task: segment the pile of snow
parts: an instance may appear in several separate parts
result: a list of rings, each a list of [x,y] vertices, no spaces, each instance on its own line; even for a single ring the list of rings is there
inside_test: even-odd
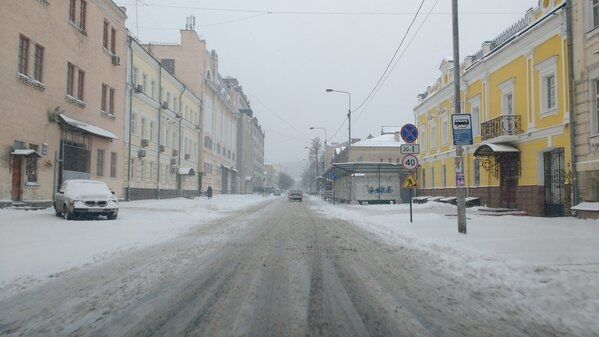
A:
[[[121,202],[118,219],[113,221],[103,220],[83,220],[69,221],[56,217],[52,208],[36,211],[26,211],[10,209],[0,209],[0,276],[0,293],[12,292],[56,274],[69,269],[104,260],[129,250],[143,247],[166,240],[185,233],[194,227],[224,217],[233,212],[264,202],[266,198],[255,195],[222,195],[209,200],[205,198],[152,200],[128,202]]]
[[[414,223],[409,222],[409,205],[375,205],[369,206],[349,205],[332,205],[317,199],[313,199],[312,208],[322,215],[347,221],[377,235],[390,244],[415,249],[430,258],[431,267],[457,277],[475,293],[494,293],[501,301],[508,294],[507,301],[538,314],[587,332],[599,332],[599,323],[595,317],[599,310],[599,221],[570,218],[546,218],[515,216],[492,217],[476,214],[476,209],[468,209],[468,235],[462,235],[457,232],[456,206],[437,202],[414,205]]]

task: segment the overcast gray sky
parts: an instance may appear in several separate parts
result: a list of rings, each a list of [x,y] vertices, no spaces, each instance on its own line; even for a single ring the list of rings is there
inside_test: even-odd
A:
[[[189,15],[196,15],[196,31],[207,40],[209,48],[218,50],[221,75],[238,77],[252,103],[252,107],[266,131],[266,162],[285,163],[301,160],[306,154],[304,149],[310,138],[321,134],[307,130],[313,125],[326,127],[330,138],[346,116],[347,99],[344,95],[324,93],[327,87],[351,92],[354,107],[361,103],[378,80],[402,38],[421,0],[305,0],[299,1],[257,0],[144,0],[139,4],[139,38],[145,42],[179,42],[179,29],[185,28],[185,18]],[[416,103],[416,96],[438,77],[438,67],[443,57],[451,58],[451,33],[450,0],[439,0],[432,13],[383,86],[372,101],[354,115],[352,133],[355,138],[379,134],[381,125],[400,125],[413,120],[412,108]],[[536,5],[538,0],[509,0],[495,1],[461,0],[460,7],[461,56],[465,56],[478,50],[482,42],[495,36],[523,15],[527,9]],[[117,4],[128,6],[128,27],[135,35],[137,28],[134,0],[116,0]],[[408,38],[408,42],[436,0],[425,0],[422,10]],[[396,13],[396,15],[319,14],[323,12],[339,12]],[[205,8],[273,11],[269,14],[236,11],[209,10]],[[332,141],[346,140],[347,136],[347,123]],[[279,13],[299,11],[304,13]]]

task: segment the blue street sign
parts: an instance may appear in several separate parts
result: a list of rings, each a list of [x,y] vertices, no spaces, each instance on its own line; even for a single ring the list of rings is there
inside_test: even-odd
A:
[[[452,125],[453,133],[454,145],[472,145],[473,143],[472,127],[471,114],[452,114]]]
[[[418,130],[416,126],[412,124],[405,124],[401,129],[400,134],[403,140],[407,143],[414,143],[418,138]]]
[[[333,173],[331,176],[332,180],[334,180],[335,181],[337,177],[336,173]]]

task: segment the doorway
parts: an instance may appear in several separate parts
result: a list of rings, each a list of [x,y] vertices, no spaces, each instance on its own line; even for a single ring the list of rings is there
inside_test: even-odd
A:
[[[564,216],[565,210],[565,203],[566,189],[565,190],[566,177],[564,149],[558,148],[543,154],[544,159],[545,203],[545,216],[554,217]]]
[[[22,161],[23,156],[12,156],[12,168],[11,166],[12,173],[12,181],[11,196],[13,201],[21,201],[22,195],[22,166],[23,168]]]

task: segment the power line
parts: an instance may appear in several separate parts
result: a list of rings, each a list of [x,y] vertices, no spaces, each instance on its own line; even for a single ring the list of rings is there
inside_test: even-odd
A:
[[[192,9],[209,11],[230,12],[252,13],[259,14],[270,14],[293,15],[361,15],[366,16],[370,15],[397,16],[407,16],[416,14],[418,12],[406,11],[392,11],[386,10],[364,11],[321,11],[309,10],[305,11],[289,10],[260,10],[237,8],[229,8],[207,7],[184,5],[142,4],[143,7],[165,8],[184,9]],[[486,11],[468,11],[460,12],[461,15],[507,15],[522,14],[522,11],[497,11],[490,10]],[[430,14],[434,15],[450,15],[452,12],[444,11],[436,12]],[[135,3],[127,3],[125,2],[121,5],[131,5]]]
[[[379,78],[375,85],[367,96],[353,111],[356,112],[360,110],[374,93],[377,88],[389,70],[407,37],[414,23],[422,8],[424,3],[427,0],[422,0],[417,11],[413,17],[400,43],[396,49],[392,57],[389,61],[385,68],[385,69]]]
[[[266,109],[268,111],[272,113],[276,117],[296,132],[303,137],[305,137],[305,134],[292,124],[285,119],[264,103],[254,95],[247,91],[247,90],[243,91],[249,96],[250,96]]]
[[[423,20],[420,24],[416,31],[402,52],[396,60],[390,70],[387,74],[379,87],[372,96],[370,100],[365,104],[364,109],[373,100],[376,95],[384,85],[387,80],[391,75],[393,71],[399,62],[407,51],[426,22],[439,1],[440,0],[436,0]],[[357,114],[355,121],[356,121],[362,116],[361,112],[365,110],[360,110]]]

